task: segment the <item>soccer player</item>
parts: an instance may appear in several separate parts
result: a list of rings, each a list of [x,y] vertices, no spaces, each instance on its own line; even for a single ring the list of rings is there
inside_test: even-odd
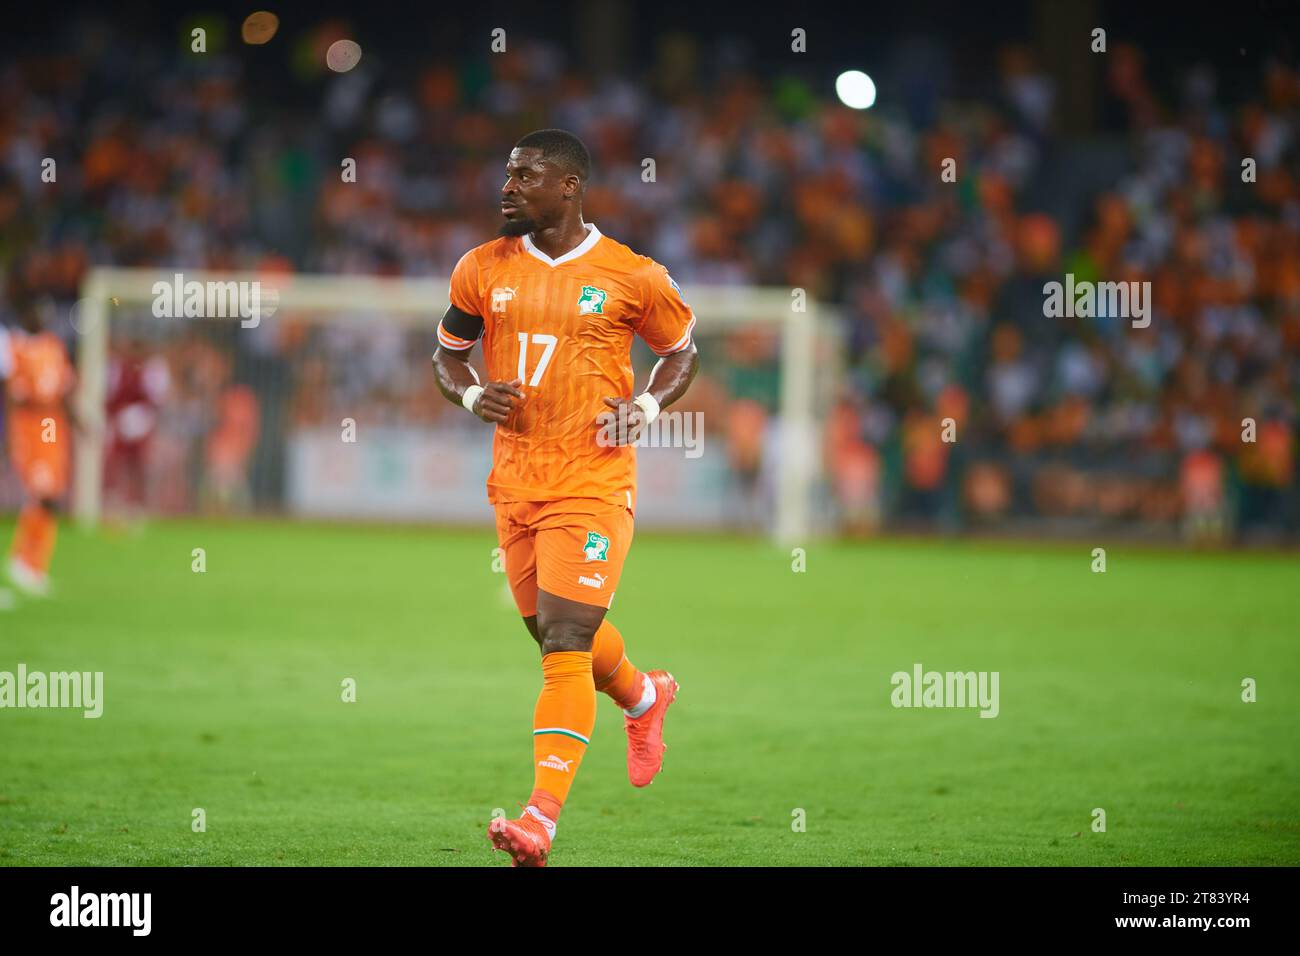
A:
[[[433,364],[442,394],[495,427],[492,469],[486,483],[512,594],[528,631],[540,646],[543,683],[534,716],[534,786],[523,814],[517,820],[495,819],[489,824],[490,841],[518,866],[545,866],[560,814],[594,727],[597,690],[624,709],[629,779],[637,787],[648,785],[663,766],[663,717],[679,686],[667,671],[640,672],[627,657],[620,632],[606,619],[632,539],[635,506],[635,441],[661,410],[684,394],[699,365],[692,337],[694,315],[664,267],[602,234],[582,217],[582,197],[590,172],[590,154],[579,139],[567,131],[550,129],[523,136],[509,155],[501,198],[502,236],[466,252],[452,272],[449,307],[440,323]],[[640,335],[659,356],[645,390],[634,398],[630,351],[633,335]],[[489,381],[482,384],[467,358],[481,336]]]
[[[22,328],[10,331],[0,328],[0,381],[7,399],[8,454],[26,494],[9,554],[8,575],[15,586],[30,596],[43,596],[49,593],[48,571],[56,540],[58,501],[66,491],[70,468],[70,433],[65,401],[74,384],[74,373],[64,345],[54,333],[42,330],[38,306],[11,281],[10,291]]]

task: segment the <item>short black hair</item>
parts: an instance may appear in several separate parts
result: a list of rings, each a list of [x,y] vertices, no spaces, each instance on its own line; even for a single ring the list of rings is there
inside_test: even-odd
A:
[[[575,135],[565,130],[552,128],[534,131],[524,136],[515,144],[515,148],[533,148],[540,149],[544,160],[552,162],[576,174],[585,188],[590,175],[591,167],[590,153],[584,143]]]

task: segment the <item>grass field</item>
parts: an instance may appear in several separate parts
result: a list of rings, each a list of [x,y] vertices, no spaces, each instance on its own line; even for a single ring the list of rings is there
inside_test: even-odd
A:
[[[790,554],[754,541],[638,534],[612,614],[638,666],[671,668],[683,686],[666,726],[669,748],[663,776],[642,792],[627,783],[621,713],[602,697],[593,742],[564,813],[551,865],[1211,865],[1300,863],[1300,570],[1296,557],[1108,548],[1108,573],[1090,573],[1092,545],[890,541],[809,547],[806,573],[792,573]],[[536,651],[491,569],[492,533],[198,522],[155,524],[138,536],[63,534],[55,565],[57,597],[0,613],[0,669],[104,671],[105,713],[97,721],[70,710],[0,710],[0,864],[188,865],[293,864],[508,865],[483,835],[494,807],[515,815],[531,784],[531,716],[541,678]],[[974,709],[894,709],[890,676],[919,662],[927,669],[1000,672],[1000,715],[982,720]],[[1257,680],[1258,702],[1241,701],[1242,678]],[[205,548],[207,573],[191,572],[191,550]],[[357,703],[341,702],[341,681],[357,680]],[[192,809],[206,810],[207,832],[191,832]],[[1092,832],[1093,808],[1106,810],[1106,833]],[[795,809],[806,812],[806,832],[791,829]]]

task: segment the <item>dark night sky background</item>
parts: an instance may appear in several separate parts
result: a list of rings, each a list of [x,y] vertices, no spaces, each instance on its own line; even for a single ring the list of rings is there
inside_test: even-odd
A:
[[[856,2],[734,3],[701,0],[510,2],[503,0],[449,4],[408,4],[350,0],[322,0],[318,2],[264,3],[182,2],[162,4],[31,3],[7,12],[0,49],[57,49],[63,45],[59,27],[70,19],[69,11],[94,10],[143,42],[173,43],[184,20],[200,11],[226,16],[237,36],[238,21],[257,8],[279,14],[285,35],[329,16],[349,21],[364,49],[380,47],[394,56],[443,56],[463,53],[471,37],[483,37],[495,26],[551,38],[573,51],[583,34],[579,24],[612,7],[624,9],[623,61],[634,69],[645,66],[656,45],[650,38],[672,32],[690,33],[702,42],[718,45],[727,37],[749,51],[752,63],[786,67],[789,60],[789,30],[796,25],[809,30],[809,48],[801,63],[825,71],[879,62],[912,36],[944,41],[955,62],[957,80],[976,79],[997,45],[1013,39],[1032,43],[1069,14],[1107,28],[1111,43],[1129,39],[1144,48],[1154,65],[1206,61],[1226,76],[1237,67],[1247,71],[1271,54],[1292,58],[1300,31],[1300,0],[1245,0],[1213,3],[1130,0],[1045,0]]]

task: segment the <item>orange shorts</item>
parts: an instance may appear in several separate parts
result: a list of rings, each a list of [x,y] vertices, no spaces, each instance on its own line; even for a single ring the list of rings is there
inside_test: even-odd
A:
[[[632,541],[634,518],[630,508],[596,499],[570,498],[537,502],[501,502],[495,505],[497,531],[510,588],[522,617],[536,615],[538,589],[572,601],[609,608]]]
[[[9,450],[12,463],[24,488],[31,497],[44,499],[61,497],[67,489],[70,472],[70,449],[71,427],[65,416],[25,410],[20,414],[11,414],[9,423]]]

